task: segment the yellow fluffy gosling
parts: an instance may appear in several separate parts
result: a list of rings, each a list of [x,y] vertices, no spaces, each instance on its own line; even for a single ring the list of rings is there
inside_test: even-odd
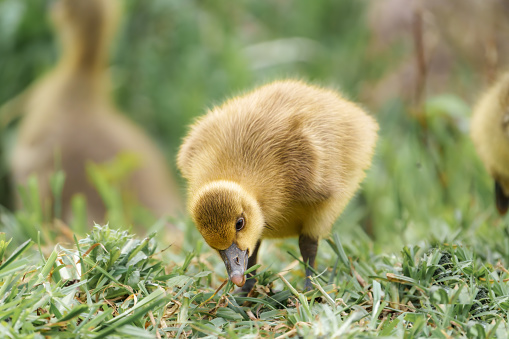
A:
[[[236,97],[213,109],[195,123],[181,146],[178,156],[178,166],[188,182],[188,208],[198,229],[208,244],[219,252],[225,263],[230,280],[247,293],[255,283],[252,278],[246,283],[244,271],[256,263],[256,256],[262,239],[278,238],[299,236],[299,246],[304,261],[313,268],[319,239],[328,234],[334,222],[357,190],[371,162],[377,137],[378,124],[359,107],[343,98],[338,92],[289,80],[271,83],[242,96]],[[306,289],[312,286],[306,278]],[[307,266],[306,277],[312,273]]]
[[[509,73],[505,73],[494,86],[491,87],[481,98],[475,107],[471,123],[471,136],[479,156],[483,162],[487,170],[493,178],[495,182],[495,194],[496,206],[500,214],[504,215],[509,208]]]

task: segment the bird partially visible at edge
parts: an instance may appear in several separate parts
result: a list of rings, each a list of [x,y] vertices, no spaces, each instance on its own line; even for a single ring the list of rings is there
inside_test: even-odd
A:
[[[509,71],[501,76],[499,80],[483,94],[474,109],[471,121],[471,138],[478,154],[494,181],[495,204],[500,214],[502,215],[506,214],[509,208]]]

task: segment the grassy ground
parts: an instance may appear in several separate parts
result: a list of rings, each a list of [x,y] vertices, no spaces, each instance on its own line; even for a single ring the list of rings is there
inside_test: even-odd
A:
[[[242,90],[281,76],[297,77],[340,88],[350,97],[365,104],[382,126],[374,164],[359,193],[337,222],[329,239],[321,240],[313,292],[303,294],[304,276],[296,239],[269,242],[262,245],[255,293],[247,298],[238,297],[227,280],[223,262],[203,241],[186,215],[170,220],[187,234],[182,248],[168,247],[172,240],[162,222],[155,221],[143,211],[118,202],[112,203],[110,228],[86,225],[79,200],[74,209],[80,217],[68,226],[46,218],[37,199],[37,184],[32,182],[20,192],[26,208],[16,212],[0,207],[0,278],[0,337],[120,337],[156,338],[173,337],[359,337],[507,337],[509,238],[508,221],[495,213],[491,181],[475,153],[467,134],[471,106],[482,86],[469,80],[475,65],[460,64],[451,76],[462,82],[463,94],[457,94],[454,87],[433,97],[425,92],[421,103],[389,98],[379,105],[369,100],[373,84],[413,51],[411,41],[377,54],[370,49],[370,33],[364,21],[364,1],[262,1],[125,1],[125,15],[112,56],[113,91],[119,106],[159,142],[171,165],[185,126],[205,109]],[[46,3],[35,1],[0,0],[0,78],[0,103],[6,102],[51,67],[57,55],[48,23],[42,19]],[[0,134],[0,201],[3,206],[12,207],[13,198],[7,187],[6,153],[11,149],[16,127],[14,123]],[[267,43],[276,40],[290,48],[313,50],[298,57],[267,53]],[[57,173],[53,182],[53,192],[58,198],[63,178]],[[147,227],[145,231],[124,233],[134,221]],[[110,183],[100,190],[115,192],[115,183]]]
[[[389,255],[374,255],[370,249],[370,243],[359,239],[349,246],[343,246],[337,232],[323,242],[319,268],[313,280],[314,291],[302,293],[302,268],[293,249],[279,253],[285,268],[265,261],[256,277],[256,288],[246,297],[236,296],[231,282],[226,282],[223,264],[200,241],[192,252],[172,254],[170,248],[160,251],[155,247],[154,233],[143,239],[134,237],[127,232],[96,226],[90,235],[70,246],[56,245],[49,256],[29,249],[35,244],[29,240],[18,247],[0,266],[0,332],[3,337],[18,338],[35,337],[88,338],[115,337],[126,338],[203,337],[308,337],[339,338],[383,336],[387,337],[482,338],[491,337],[506,338],[508,333],[507,314],[509,307],[509,273],[503,264],[507,255],[507,240],[500,241],[500,252],[492,248],[447,244],[404,247],[400,253]],[[4,255],[8,243],[4,237],[0,241],[0,254]]]

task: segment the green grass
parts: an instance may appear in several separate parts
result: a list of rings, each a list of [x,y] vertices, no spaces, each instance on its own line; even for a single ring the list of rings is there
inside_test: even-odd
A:
[[[366,253],[344,249],[337,233],[322,243],[323,251],[332,254],[329,261],[320,263],[321,273],[312,279],[315,290],[303,294],[302,267],[280,272],[271,270],[262,264],[255,290],[247,297],[238,296],[230,282],[223,284],[224,272],[218,277],[215,272],[222,269],[220,260],[207,260],[210,250],[199,246],[192,252],[181,254],[179,260],[170,262],[163,259],[165,251],[157,251],[153,234],[141,240],[126,232],[96,225],[91,234],[67,248],[57,244],[49,256],[30,249],[35,244],[29,240],[13,250],[9,257],[2,259],[0,267],[0,330],[2,337],[19,338],[47,336],[66,338],[98,338],[107,336],[123,338],[188,337],[231,337],[295,335],[306,337],[319,336],[337,338],[386,336],[391,337],[426,337],[445,338],[461,336],[467,338],[508,337],[507,313],[509,309],[509,274],[502,261],[489,262],[487,258],[501,260],[501,253],[483,251],[459,244],[441,244],[429,248],[406,247],[397,255],[369,255],[369,260],[362,260]],[[9,246],[4,235],[0,241],[0,254]]]

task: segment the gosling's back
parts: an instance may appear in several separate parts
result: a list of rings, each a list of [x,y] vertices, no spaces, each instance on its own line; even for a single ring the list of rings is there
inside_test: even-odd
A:
[[[190,196],[202,185],[215,180],[234,180],[257,198],[267,222],[272,225],[291,224],[299,219],[297,214],[306,213],[308,209],[327,207],[324,212],[329,216],[326,223],[328,228],[354,194],[364,176],[364,170],[370,166],[378,129],[376,122],[356,105],[342,98],[337,92],[308,85],[298,81],[278,81],[260,88],[243,96],[234,98],[210,112],[194,124],[178,155],[178,165],[189,184]],[[299,225],[286,232],[278,230],[277,234],[265,236],[290,236],[299,232]]]

